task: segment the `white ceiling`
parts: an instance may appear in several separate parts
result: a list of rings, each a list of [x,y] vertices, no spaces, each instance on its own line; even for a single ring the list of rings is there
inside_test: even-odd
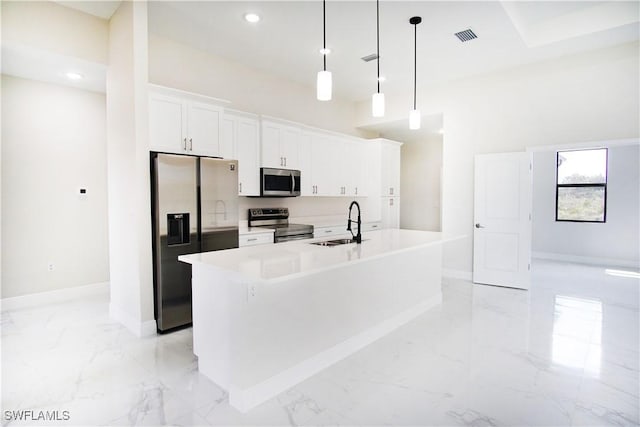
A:
[[[411,16],[420,15],[424,20],[418,27],[418,87],[425,87],[473,75],[632,41],[640,38],[640,1],[522,1],[508,2],[486,1],[414,1],[380,0],[381,74],[387,78],[381,90],[389,96],[401,94],[411,98],[413,78],[413,27],[407,22]],[[149,1],[149,32],[154,33],[265,71],[283,78],[314,87],[316,73],[322,68],[322,58],[318,51],[322,43],[322,2],[318,0],[286,1]],[[376,62],[362,62],[361,57],[375,52],[375,1],[327,1],[327,45],[334,51],[328,56],[327,67],[333,73],[334,97],[355,101],[367,99],[376,89]],[[74,86],[104,92],[105,66],[2,42],[2,73]],[[111,18],[121,1],[56,1],[61,4],[106,19]],[[462,44],[452,33],[472,27],[480,38]],[[70,82],[63,75],[72,68],[86,76],[82,81]],[[262,20],[256,24],[245,23],[242,16],[249,11],[260,13]]]
[[[114,1],[88,0],[84,1],[78,0],[65,1],[61,0],[54,0],[55,2],[65,6],[105,19],[110,19],[117,9],[121,2],[120,0]]]
[[[413,27],[408,21],[411,16],[421,16],[424,20],[418,27],[418,85],[429,86],[460,78],[561,56],[610,46],[639,39],[639,2],[593,1],[573,2],[419,1],[382,0],[380,4],[380,32],[381,74],[387,78],[381,90],[390,95],[402,93],[411,94],[413,81]],[[159,1],[149,3],[149,32],[154,33],[303,84],[314,87],[316,74],[322,68],[322,58],[318,51],[322,44],[322,2],[318,1]],[[327,46],[333,49],[327,60],[327,69],[333,72],[334,96],[354,101],[366,99],[376,90],[376,62],[365,63],[359,58],[375,52],[375,1],[327,1]],[[462,44],[453,34],[470,27],[480,38]],[[249,11],[259,13],[263,19],[258,24],[248,24],[242,16]]]
[[[106,89],[106,77],[107,65],[87,61],[74,57],[63,55],[49,51],[2,41],[0,73],[40,81],[69,86],[81,89],[104,93]],[[71,80],[65,75],[68,73],[77,73],[83,77],[79,80]]]

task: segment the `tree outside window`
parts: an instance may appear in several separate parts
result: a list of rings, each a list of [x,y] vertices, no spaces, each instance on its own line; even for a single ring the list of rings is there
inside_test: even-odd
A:
[[[565,151],[557,151],[556,221],[587,222],[606,222],[607,163],[607,157],[608,153],[606,148]]]

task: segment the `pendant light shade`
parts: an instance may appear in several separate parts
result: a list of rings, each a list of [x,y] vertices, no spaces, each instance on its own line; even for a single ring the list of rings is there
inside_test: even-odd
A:
[[[379,31],[379,0],[376,0],[376,40],[377,48],[376,52],[377,58],[377,92],[373,94],[372,99],[372,117],[384,117],[385,111],[385,99],[384,94],[380,92],[380,64]]]
[[[384,117],[385,111],[385,97],[383,93],[374,93],[372,97],[372,117]]]
[[[420,129],[421,125],[421,118],[420,111],[415,109],[410,111],[409,118],[409,127],[411,130],[415,130]]]
[[[332,72],[324,70],[317,73],[317,99],[321,101],[327,101],[331,100],[332,96]]]
[[[420,129],[421,123],[420,111],[416,107],[416,97],[417,75],[417,25],[421,23],[422,21],[421,17],[415,16],[409,19],[410,24],[414,26],[414,78],[413,101],[413,108],[410,112],[409,119],[409,129],[414,130]]]
[[[322,51],[323,59],[323,71],[318,72],[317,77],[317,99],[321,101],[329,101],[332,97],[332,73],[326,70],[326,58],[329,51],[326,47],[326,15],[325,11],[326,7],[326,2],[323,0],[323,47]]]

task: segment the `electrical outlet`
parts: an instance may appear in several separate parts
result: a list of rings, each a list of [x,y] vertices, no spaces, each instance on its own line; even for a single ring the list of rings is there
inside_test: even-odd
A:
[[[49,262],[48,265],[48,271],[54,271],[55,267],[54,263],[53,262]]]

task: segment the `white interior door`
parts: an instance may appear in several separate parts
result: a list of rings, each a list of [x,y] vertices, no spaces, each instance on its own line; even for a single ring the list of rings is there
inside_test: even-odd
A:
[[[474,256],[473,281],[477,283],[510,287],[528,290],[530,283],[531,233],[531,191],[532,161],[529,152],[480,155],[475,156],[474,226]]]

